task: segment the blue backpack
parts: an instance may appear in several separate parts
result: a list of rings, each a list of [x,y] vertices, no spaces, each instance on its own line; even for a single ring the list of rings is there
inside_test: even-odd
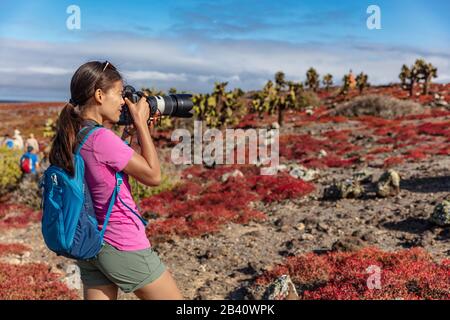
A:
[[[77,147],[74,156],[74,165],[75,173],[73,178],[62,168],[52,165],[45,171],[41,179],[40,186],[43,190],[41,206],[43,210],[42,223],[42,232],[44,240],[49,249],[59,255],[78,260],[85,260],[93,258],[99,253],[103,245],[103,239],[113,206],[117,196],[124,205],[147,226],[147,221],[124,203],[119,195],[120,187],[123,181],[123,172],[115,172],[116,184],[111,196],[109,205],[102,229],[98,230],[98,225],[90,193],[84,177],[85,169],[84,161],[80,154],[80,150],[87,139],[94,131],[102,127],[101,125],[83,127],[79,134],[81,143]]]

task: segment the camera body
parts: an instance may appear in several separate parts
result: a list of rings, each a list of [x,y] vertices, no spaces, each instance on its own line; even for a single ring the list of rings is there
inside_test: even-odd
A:
[[[189,118],[193,116],[192,109],[193,108],[192,95],[188,94],[172,94],[165,96],[145,96],[143,92],[135,90],[133,86],[128,85],[124,87],[123,96],[129,99],[131,102],[136,103],[143,97],[145,97],[150,109],[150,117],[152,117],[158,112],[162,115],[184,118]],[[117,124],[120,125],[130,125],[133,123],[133,119],[128,107],[125,103],[122,107],[120,118]]]

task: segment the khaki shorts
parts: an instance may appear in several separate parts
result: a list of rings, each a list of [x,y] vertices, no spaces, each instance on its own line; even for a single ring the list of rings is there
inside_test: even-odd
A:
[[[78,260],[77,263],[80,268],[81,278],[82,282],[85,287],[94,287],[115,284],[125,293],[133,292],[141,288],[159,278],[166,268],[154,250],[150,248],[142,250],[132,251],[121,251],[105,242],[98,255],[94,258],[87,260]]]

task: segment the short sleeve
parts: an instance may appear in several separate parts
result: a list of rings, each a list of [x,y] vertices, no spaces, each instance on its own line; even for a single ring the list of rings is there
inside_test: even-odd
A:
[[[131,148],[123,141],[112,131],[105,128],[101,128],[94,133],[93,148],[95,158],[101,163],[109,166],[116,171],[122,171],[125,167],[135,151]]]

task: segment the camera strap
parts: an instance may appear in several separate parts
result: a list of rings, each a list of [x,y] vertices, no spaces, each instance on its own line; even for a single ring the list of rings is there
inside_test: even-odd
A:
[[[77,149],[82,141],[84,141],[85,136],[91,131],[89,130],[95,127],[103,127],[102,125],[98,124],[95,120],[87,119],[82,122],[82,127],[78,133],[77,136],[76,140],[77,142]]]

